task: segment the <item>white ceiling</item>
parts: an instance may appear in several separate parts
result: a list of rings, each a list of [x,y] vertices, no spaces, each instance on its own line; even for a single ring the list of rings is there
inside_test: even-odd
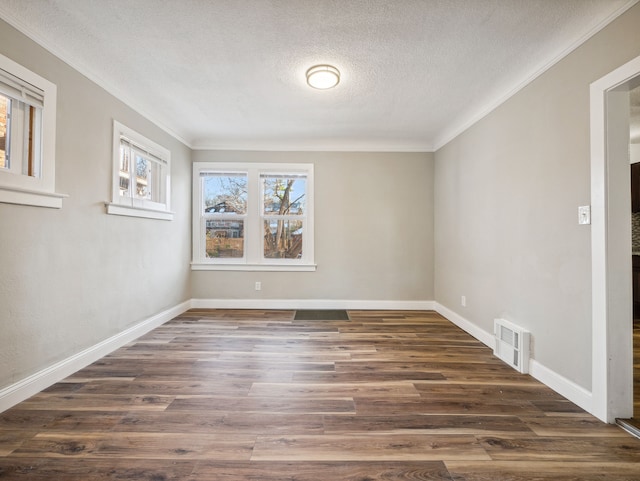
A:
[[[443,145],[636,2],[629,0],[138,0],[0,0],[0,16],[193,148],[289,150],[366,150],[431,151]],[[342,76],[337,88],[327,91],[312,90],[305,83],[305,70],[316,63],[331,63],[340,69]]]

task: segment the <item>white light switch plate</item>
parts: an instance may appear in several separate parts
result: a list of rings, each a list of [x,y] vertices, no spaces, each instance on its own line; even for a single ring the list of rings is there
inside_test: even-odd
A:
[[[591,217],[590,206],[586,205],[588,206],[579,206],[578,211],[578,216],[579,224],[582,225],[586,225],[591,224]]]

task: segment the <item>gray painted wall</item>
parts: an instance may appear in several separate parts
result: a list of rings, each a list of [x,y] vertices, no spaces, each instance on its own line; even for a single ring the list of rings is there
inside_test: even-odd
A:
[[[194,151],[193,161],[246,162],[301,162],[314,164],[315,192],[315,252],[317,271],[296,273],[196,271],[192,273],[192,296],[196,298],[217,299],[286,299],[389,300],[433,300],[433,154],[421,153],[253,152]],[[262,291],[254,291],[254,281],[262,281]]]
[[[10,384],[96,344],[165,309],[176,305],[189,298],[190,222],[190,150],[8,25],[0,20],[0,53],[19,63],[56,84],[58,89],[56,159],[56,191],[69,195],[60,210],[4,204],[0,205],[0,388]],[[106,215],[104,203],[111,198],[111,146],[113,117],[172,151],[173,181],[172,208],[177,214],[172,222]]]
[[[638,4],[467,131],[435,153],[435,300],[491,333],[494,318],[503,317],[530,329],[533,337],[533,356],[538,362],[587,389],[591,388],[591,259],[590,226],[578,226],[577,207],[590,204],[589,84],[640,54],[640,6]],[[461,307],[461,295],[466,295],[467,307]]]

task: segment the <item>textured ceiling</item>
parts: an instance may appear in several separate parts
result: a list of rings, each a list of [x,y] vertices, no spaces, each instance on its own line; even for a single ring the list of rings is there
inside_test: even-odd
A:
[[[0,0],[0,16],[112,93],[194,148],[293,150],[401,150],[429,151],[438,148],[629,7],[635,0],[127,0]],[[305,84],[305,70],[316,63],[331,63],[340,69],[342,76],[339,87],[328,91],[313,90]]]

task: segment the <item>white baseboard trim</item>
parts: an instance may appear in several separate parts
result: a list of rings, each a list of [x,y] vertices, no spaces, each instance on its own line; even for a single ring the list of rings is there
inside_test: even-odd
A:
[[[493,350],[495,347],[494,335],[484,330],[465,318],[448,308],[436,302],[435,305],[435,310],[440,314],[462,329],[487,346]]]
[[[0,412],[4,411],[67,377],[135,339],[143,335],[189,309],[192,301],[188,300],[178,305],[161,312],[97,344],[50,366],[42,370],[0,390]]]
[[[578,385],[538,362],[534,359],[530,359],[529,364],[529,374],[536,379],[549,387],[586,411],[593,414],[593,396],[591,392]]]
[[[593,398],[592,393],[552,370],[548,368],[534,359],[530,359],[529,364],[529,374],[536,379],[588,412],[593,414]],[[493,350],[495,346],[494,336],[450,309],[436,302],[435,305],[435,310],[456,325]]]
[[[401,310],[434,310],[434,301],[409,301],[343,300],[292,300],[284,299],[278,300],[256,299],[191,299],[159,313],[95,345],[52,365],[0,390],[0,413],[36,394],[130,342],[179,315],[191,308],[211,308],[300,309],[360,309]]]
[[[297,299],[191,299],[159,313],[91,347],[0,390],[0,413],[61,380],[179,315],[191,308],[278,309],[351,309],[374,310],[434,310],[493,350],[494,340],[492,335],[450,309],[434,301],[320,300]],[[530,375],[587,411],[591,413],[593,408],[593,394],[533,359],[530,359]]]
[[[191,299],[191,308],[248,309],[339,309],[384,310],[434,310],[434,301],[359,300],[292,299]]]

